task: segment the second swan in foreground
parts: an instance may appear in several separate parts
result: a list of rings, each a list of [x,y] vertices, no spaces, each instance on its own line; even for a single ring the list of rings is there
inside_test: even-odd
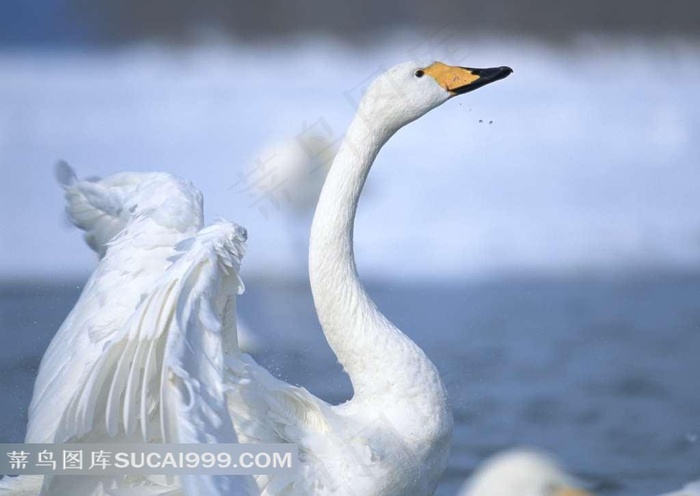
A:
[[[142,175],[144,182],[135,181],[133,194],[111,199],[89,198],[94,206],[107,205],[130,217],[124,229],[105,245],[106,252],[79,301],[44,357],[32,402],[28,440],[35,442],[105,442],[117,438],[138,442],[208,442],[293,443],[299,446],[300,471],[295,475],[256,476],[255,485],[263,495],[296,495],[431,496],[447,464],[453,421],[446,393],[437,369],[420,348],[380,313],[357,277],[353,251],[353,226],[358,202],[366,177],[380,149],[396,131],[449,99],[509,76],[511,68],[474,69],[450,66],[437,62],[425,65],[410,62],[397,65],[376,79],[366,92],[326,179],[312,225],[309,260],[310,279],[316,310],[329,344],[352,382],[354,397],[343,405],[330,405],[301,388],[279,381],[238,348],[235,333],[235,298],[239,288],[237,269],[243,249],[242,232],[226,223],[202,229],[201,195],[187,183],[167,175]],[[182,493],[190,495],[238,494],[236,480],[182,481]],[[73,495],[101,493],[94,481],[70,490]],[[42,494],[50,494],[62,481],[46,480]],[[124,480],[110,482],[110,494],[118,494]],[[148,494],[157,494],[158,480],[150,479]],[[134,283],[124,286],[123,273],[133,273]],[[95,325],[85,325],[93,317]]]

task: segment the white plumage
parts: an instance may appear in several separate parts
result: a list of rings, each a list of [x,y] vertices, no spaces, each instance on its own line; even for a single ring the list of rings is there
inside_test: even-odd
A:
[[[591,496],[588,492],[576,487],[576,481],[571,475],[567,474],[553,458],[541,452],[530,449],[513,449],[496,455],[484,462],[475,473],[463,486],[459,492],[459,496]]]
[[[103,255],[77,303],[57,333],[42,360],[29,413],[26,442],[107,442],[111,440],[142,442],[237,442],[223,396],[223,336],[235,340],[235,296],[239,289],[238,269],[244,248],[244,230],[230,223],[219,223],[202,230],[202,195],[188,182],[164,173],[123,173],[98,181],[78,181],[66,165],[60,168],[60,177],[68,178],[69,213],[76,224],[86,231],[87,242]],[[190,494],[249,494],[243,487],[251,484],[241,477],[185,477],[173,488],[157,478],[47,477],[41,494],[127,494],[136,487],[145,494],[169,494],[182,485],[191,488]],[[224,300],[208,298],[214,292],[229,296]],[[15,484],[34,484],[41,479],[28,478]],[[116,224],[123,225],[115,236]],[[237,350],[236,342],[227,346]],[[73,183],[81,189],[70,190]]]
[[[91,198],[110,198],[108,200],[78,203],[73,215],[80,227],[86,230],[86,237],[103,251],[104,255],[86,284],[80,298],[56,334],[42,360],[29,411],[29,421],[26,440],[33,443],[54,442],[61,417],[55,413],[65,411],[69,403],[85,385],[93,367],[109,342],[129,320],[141,302],[171,265],[171,257],[178,255],[176,244],[194,236],[202,227],[202,196],[189,182],[164,173],[121,173],[93,185]],[[124,222],[124,228],[115,236],[110,229],[101,226],[117,222]]]
[[[454,96],[510,75],[510,68],[476,70],[437,64],[403,63],[382,74],[369,89],[337,155],[320,196],[312,229],[309,261],[311,285],[318,315],[329,343],[353,384],[354,397],[342,405],[330,405],[301,388],[276,379],[238,348],[235,323],[235,298],[241,288],[237,272],[244,249],[242,229],[225,221],[202,230],[202,195],[188,182],[163,173],[144,174],[122,173],[100,181],[80,182],[64,167],[60,175],[68,189],[77,187],[76,198],[69,198],[69,213],[93,247],[103,256],[77,303],[52,342],[41,364],[30,409],[27,442],[149,441],[192,442],[297,443],[300,457],[299,474],[255,477],[261,495],[431,496],[447,463],[453,418],[438,370],[420,348],[379,312],[360,282],[355,267],[352,237],[355,213],[364,182],[379,150],[398,129]],[[42,494],[84,496],[158,493],[217,496],[242,494],[249,481],[242,477],[185,477],[174,487],[167,487],[160,479],[146,476],[139,479],[50,477],[44,483]]]
[[[84,237],[89,246],[97,253],[99,258],[103,258],[111,241],[126,228],[140,202],[146,188],[142,183],[150,175],[139,173],[118,173],[105,178],[78,179],[73,169],[66,162],[60,161],[56,168],[56,176],[63,188],[66,201],[66,212],[71,222],[84,232]],[[256,351],[259,345],[258,340],[242,322],[238,322],[238,338],[241,349],[246,352]],[[200,226],[202,222],[201,205],[194,212],[197,219],[188,219],[186,215],[182,222],[184,227],[191,221]],[[201,202],[201,194],[192,188],[193,200]],[[149,269],[144,266],[142,270]]]
[[[178,244],[172,264],[138,305],[128,320],[109,341],[93,366],[81,391],[73,397],[64,414],[55,438],[58,442],[97,442],[113,439],[135,442],[198,443],[237,442],[224,397],[224,352],[237,350],[235,327],[235,297],[242,288],[238,273],[245,235],[241,228],[225,221],[198,231],[196,236]],[[182,477],[182,484],[189,494],[244,494],[242,478],[218,476]],[[94,494],[95,482],[87,478],[78,491],[74,477],[52,477],[45,484],[45,489],[61,495],[61,481],[75,494]],[[113,478],[112,485],[124,484],[121,478]],[[105,485],[104,477],[98,484]]]

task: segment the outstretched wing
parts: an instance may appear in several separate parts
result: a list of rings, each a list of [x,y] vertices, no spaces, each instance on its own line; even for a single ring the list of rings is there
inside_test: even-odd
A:
[[[226,404],[223,378],[225,349],[236,349],[235,320],[235,297],[243,289],[238,272],[244,250],[245,230],[233,224],[221,222],[200,231],[197,236],[181,243],[173,264],[143,299],[121,330],[106,346],[82,390],[70,403],[62,419],[55,442],[104,442],[115,439],[137,442],[195,443],[229,443],[237,440]],[[244,495],[245,478],[220,476],[186,476],[181,479],[186,495]],[[59,478],[51,478],[46,484],[60,484]]]
[[[140,213],[143,196],[153,194],[154,178],[165,185],[170,179],[162,173],[143,173],[127,172],[114,174],[103,179],[97,178],[79,179],[73,169],[63,160],[56,165],[56,176],[64,190],[66,202],[66,213],[73,224],[84,232],[84,240],[102,259],[114,240]],[[255,352],[260,345],[255,335],[239,322],[238,336],[244,352]],[[186,218],[176,227],[183,233],[175,243],[191,234],[186,232],[185,222],[190,221],[197,231],[201,226],[201,214],[197,214],[200,218]],[[202,211],[195,200],[191,210],[195,213]],[[180,188],[172,187],[171,191],[178,195]]]
[[[171,264],[170,258],[176,253],[175,246],[184,239],[194,236],[202,227],[202,195],[189,182],[164,173],[139,174],[142,180],[127,192],[123,190],[131,216],[122,230],[104,246],[105,254],[88,281],[77,303],[56,334],[43,358],[35,384],[30,410],[26,441],[35,443],[50,442],[55,436],[60,414],[87,379],[89,371],[101,354],[106,342],[122,328],[144,296]],[[117,175],[103,180],[111,184],[115,182]],[[104,205],[111,203],[102,197],[102,204],[105,211],[110,210]],[[84,226],[88,226],[86,216],[82,216]],[[86,198],[85,205],[92,205]]]

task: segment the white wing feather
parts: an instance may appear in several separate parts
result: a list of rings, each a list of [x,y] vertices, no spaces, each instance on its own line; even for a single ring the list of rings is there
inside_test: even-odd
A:
[[[235,347],[235,297],[242,289],[238,271],[244,248],[244,231],[236,225],[222,222],[204,229],[190,242],[183,243],[187,250],[178,254],[171,266],[141,303],[125,325],[106,346],[82,391],[70,404],[64,415],[56,441],[61,442],[106,442],[112,439],[135,442],[200,443],[231,443],[237,440],[226,404],[223,384],[224,348]],[[182,476],[181,483],[185,495],[245,495],[249,484],[242,476]],[[61,476],[46,479],[45,489],[50,491],[66,483]],[[95,481],[86,481],[85,487],[78,492],[72,485],[73,494],[93,494]],[[111,494],[121,494],[112,480]],[[99,480],[98,484],[108,484],[110,480]]]
[[[145,185],[155,180],[162,180],[163,173],[141,173],[127,172],[115,174],[102,179],[94,178],[80,180],[73,169],[66,162],[62,161],[56,165],[56,176],[65,193],[67,215],[74,225],[84,231],[84,238],[89,246],[103,259],[113,239],[123,231],[134,217],[142,197],[140,192]],[[240,321],[238,327],[238,337],[245,352],[256,352],[260,346],[258,338]]]
[[[256,482],[261,496],[299,496],[311,494],[345,496],[364,494],[406,494],[401,492],[415,477],[415,461],[411,452],[388,427],[381,412],[365,404],[360,416],[358,410],[349,411],[345,405],[333,406],[316,397],[303,388],[292,386],[274,377],[248,355],[239,353],[226,356],[226,381],[228,389],[228,406],[240,443],[294,443],[299,448],[300,473],[256,476]],[[377,488],[377,481],[386,481],[385,487]],[[396,467],[405,467],[405,473],[397,473]]]
[[[178,253],[175,245],[199,232],[203,221],[201,193],[189,182],[164,173],[133,174],[123,173],[97,181],[80,181],[84,188],[75,190],[92,192],[76,198],[74,219],[80,227],[96,233],[92,238],[98,239],[104,256],[88,281],[77,303],[56,334],[42,360],[30,406],[26,441],[33,443],[54,442],[60,428],[61,415],[88,381],[90,372],[108,345],[153,288],[155,283],[172,264],[172,257]],[[117,202],[114,198],[122,198],[129,215],[125,225],[112,223],[116,218],[114,206]],[[62,181],[68,188],[78,182],[70,168],[64,168]],[[15,478],[9,485],[21,489],[30,478]],[[98,197],[99,189],[90,189],[87,183],[100,184],[106,192],[104,198]],[[82,494],[72,489],[55,494]],[[161,494],[160,488],[156,484],[154,494]],[[150,370],[154,363],[147,362]]]
[[[411,469],[415,464],[410,450],[389,430],[381,412],[366,405],[358,410],[349,411],[345,405],[333,406],[316,397],[304,388],[294,386],[277,379],[248,355],[236,352],[226,355],[225,379],[227,388],[228,406],[239,441],[245,443],[292,443],[297,445],[299,450],[300,470],[298,474],[279,474],[255,477],[261,496],[304,495],[311,494],[345,496],[363,494],[401,494],[403,484],[409,483],[415,475]],[[406,466],[406,472],[393,479],[388,475],[397,466]],[[387,481],[386,488],[377,490],[376,480]]]
[[[89,371],[101,355],[105,344],[127,321],[143,298],[172,263],[170,259],[176,252],[175,246],[181,241],[194,235],[202,227],[202,195],[188,182],[163,173],[140,174],[142,180],[127,193],[129,203],[136,206],[131,218],[119,234],[109,241],[105,254],[87,283],[77,303],[56,334],[43,358],[35,384],[30,410],[26,441],[33,443],[53,442],[59,420],[58,412],[63,412],[71,399],[87,380]],[[109,183],[117,180],[110,178],[103,180]]]

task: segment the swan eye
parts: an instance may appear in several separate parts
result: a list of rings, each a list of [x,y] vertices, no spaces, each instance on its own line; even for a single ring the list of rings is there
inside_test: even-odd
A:
[[[424,71],[422,70],[417,70],[414,74],[415,76],[419,78],[423,77],[424,73]]]

